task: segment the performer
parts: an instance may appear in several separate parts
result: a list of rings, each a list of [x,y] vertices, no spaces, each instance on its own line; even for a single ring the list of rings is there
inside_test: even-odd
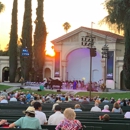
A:
[[[76,89],[77,83],[74,79],[73,84],[73,89]]]

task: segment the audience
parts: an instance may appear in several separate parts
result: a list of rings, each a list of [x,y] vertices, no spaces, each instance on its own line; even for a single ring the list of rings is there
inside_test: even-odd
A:
[[[40,125],[44,125],[47,124],[47,119],[45,113],[42,112],[42,106],[40,102],[35,102],[33,105],[35,109],[35,116],[38,120],[39,118]]]
[[[74,111],[78,112],[76,111],[82,111],[80,105],[81,104],[76,104],[75,107]]]
[[[48,125],[55,125],[59,124],[63,119],[64,121],[64,116],[61,112],[62,109],[61,109],[60,105],[56,105],[55,108],[55,113],[50,116],[48,120]]]
[[[120,106],[118,102],[115,102],[113,106],[112,112],[119,113],[123,113],[122,108],[121,110]]]
[[[124,118],[129,118],[130,120],[130,112],[126,112],[124,116]]]
[[[76,118],[76,114],[73,109],[69,108],[66,108],[64,112],[64,116],[65,116],[64,120],[63,120],[56,126],[55,130],[80,130],[82,127],[81,123],[79,122],[81,121],[74,119]]]
[[[110,120],[110,116],[107,114],[102,115],[104,116],[99,116],[99,120],[105,121],[109,121]]]
[[[23,111],[25,112],[23,113],[27,115],[24,117],[22,117],[13,123],[9,125],[9,128],[14,128],[15,126],[19,126],[21,128],[38,129],[41,129],[41,126],[39,121],[36,117],[35,119],[35,108],[30,106],[25,110],[27,111]]]
[[[101,111],[104,112],[111,112],[109,110],[109,106],[107,105],[105,105],[103,110]]]
[[[101,108],[100,110],[99,105],[96,101],[95,104],[95,106],[91,108],[91,110],[89,111],[94,112],[101,112]]]

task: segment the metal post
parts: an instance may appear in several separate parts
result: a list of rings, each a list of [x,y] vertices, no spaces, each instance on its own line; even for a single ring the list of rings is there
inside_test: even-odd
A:
[[[92,86],[91,81],[92,69],[92,58],[90,54],[90,91],[89,89],[90,94],[89,92],[90,99],[91,101],[91,92]],[[90,47],[90,49],[91,49],[91,48]]]

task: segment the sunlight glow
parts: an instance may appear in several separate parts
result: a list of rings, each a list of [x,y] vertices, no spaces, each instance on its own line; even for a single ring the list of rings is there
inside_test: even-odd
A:
[[[94,28],[107,30],[109,29],[104,26],[100,27],[98,24],[99,21],[107,15],[106,11],[103,9],[103,5],[102,4],[105,0],[79,0],[45,0],[44,3],[44,18],[46,25],[48,34],[46,44],[47,42],[46,49],[46,55],[55,56],[55,54],[53,46],[54,46],[50,41],[61,36],[65,34],[65,32],[62,25],[66,21],[70,23],[71,27],[68,31],[69,32],[73,30],[82,26],[91,27],[91,24],[92,20],[95,24],[94,23]],[[0,14],[0,49],[4,50],[4,49],[9,42],[10,35],[11,21],[11,14],[12,10],[13,0],[0,0],[4,5],[5,3],[5,10],[4,12]],[[24,8],[24,4],[25,0],[18,0],[18,38],[22,37],[21,36],[23,21]],[[36,18],[36,12],[37,4],[37,0],[32,0],[32,18],[33,32],[32,36],[34,34],[35,26],[34,22]]]
[[[46,54],[47,55],[48,55],[52,57],[56,56],[55,55],[54,46],[53,44],[46,44],[46,50],[45,48]]]

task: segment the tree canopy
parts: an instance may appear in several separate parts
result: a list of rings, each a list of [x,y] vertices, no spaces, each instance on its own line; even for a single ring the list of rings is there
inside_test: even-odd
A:
[[[0,3],[0,13],[4,11],[5,7],[3,3],[1,1]]]
[[[125,45],[124,63],[123,68],[123,72],[125,87],[129,89],[130,89],[130,79],[129,81],[130,77],[130,54],[129,56],[130,48],[130,21],[129,23],[130,19],[130,0],[106,0],[104,4],[106,11],[107,9],[108,15],[101,21],[108,24],[109,26],[113,24],[116,25],[117,25],[117,29],[119,30],[123,30],[124,31]]]
[[[63,25],[64,29],[66,32],[66,34],[71,27],[71,25],[67,22],[66,21]]]

